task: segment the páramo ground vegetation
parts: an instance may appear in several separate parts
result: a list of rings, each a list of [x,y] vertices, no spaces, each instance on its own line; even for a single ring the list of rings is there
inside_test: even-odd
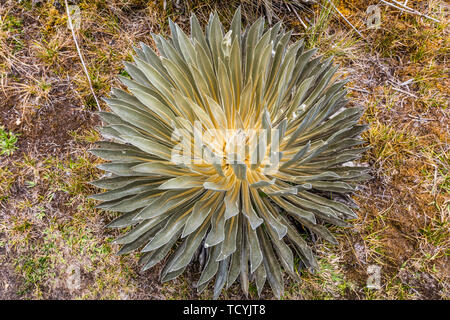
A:
[[[190,14],[194,11],[204,27],[211,11],[216,10],[227,28],[237,5],[241,4],[244,24],[254,22],[260,14],[270,17],[272,24],[281,19],[286,28],[294,30],[294,39],[305,38],[308,47],[318,47],[320,55],[335,56],[341,75],[350,79],[348,86],[352,105],[365,107],[363,122],[371,125],[363,137],[371,148],[360,161],[370,165],[372,178],[353,197],[359,206],[358,217],[348,228],[330,228],[340,243],[336,246],[314,238],[310,243],[318,259],[320,269],[314,274],[301,270],[302,283],[288,282],[282,299],[449,299],[450,202],[449,143],[449,4],[442,0],[407,1],[407,5],[423,15],[409,13],[371,0],[310,1],[303,6],[293,6],[289,1],[223,0],[155,1],[133,0],[76,0],[68,3],[79,6],[82,20],[76,34],[96,97],[107,97],[111,87],[121,87],[116,75],[126,75],[122,61],[131,61],[133,46],[142,41],[154,48],[150,32],[170,35],[168,17],[188,31]],[[67,21],[64,0],[1,0],[0,8],[0,299],[190,299],[211,298],[211,287],[199,295],[192,288],[193,279],[198,279],[201,270],[194,264],[177,280],[161,284],[158,280],[159,266],[143,272],[137,264],[139,254],[116,256],[119,246],[112,241],[127,230],[117,231],[103,227],[117,215],[93,208],[97,203],[87,197],[100,191],[86,182],[100,178],[102,172],[95,167],[102,161],[87,152],[100,137],[95,128],[102,124],[94,112],[98,109],[82,66]],[[367,6],[380,4],[381,24],[377,30],[366,27]],[[222,300],[244,298],[236,283],[221,295]],[[375,278],[379,269],[380,288],[367,287],[368,278]],[[249,287],[249,298],[258,298],[256,287]],[[274,298],[267,288],[261,298]],[[107,110],[107,105],[100,100],[100,108]]]

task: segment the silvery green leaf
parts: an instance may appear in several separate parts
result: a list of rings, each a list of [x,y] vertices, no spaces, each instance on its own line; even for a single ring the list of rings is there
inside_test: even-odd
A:
[[[246,217],[249,221],[252,229],[254,230],[255,229],[263,223],[263,219],[260,218],[253,208],[251,201],[249,188],[248,183],[244,183],[246,184],[243,184],[241,190],[242,208],[242,212]]]
[[[236,250],[230,257],[231,260],[227,278],[227,284],[226,288],[229,288],[236,280],[240,273],[241,257],[241,252],[243,245],[243,232],[242,227],[243,223],[241,221],[238,225],[238,227],[236,239]]]
[[[186,189],[198,187],[202,187],[204,182],[202,177],[194,176],[180,176],[182,177],[178,177],[170,179],[163,183],[157,188],[163,190],[180,189]]]
[[[280,299],[284,288],[284,283],[279,264],[276,259],[272,248],[266,235],[264,231],[260,228],[258,231],[258,235],[262,242],[261,246],[264,254],[264,259],[262,259],[266,272],[268,282],[271,287],[273,292],[278,299]]]
[[[195,199],[204,192],[198,188],[192,188],[194,189],[179,191],[163,191],[160,197],[157,198],[149,204],[146,208],[141,211],[137,217],[141,219],[148,219],[156,217],[164,214],[173,209],[191,201]]]
[[[139,213],[137,212],[141,211],[138,209],[133,211],[132,211],[121,215],[117,218],[110,222],[106,227],[111,228],[122,228],[134,225],[138,223],[138,221],[132,219]]]
[[[180,211],[184,213],[175,214],[168,220],[166,225],[157,233],[147,245],[143,248],[142,252],[151,251],[159,248],[169,242],[173,235],[177,232],[182,229],[188,217],[183,211]]]
[[[186,267],[191,261],[193,257],[195,252],[198,248],[205,235],[208,228],[205,223],[195,232],[191,234],[185,239],[186,247],[184,251],[178,258],[174,264],[171,269],[176,270]]]
[[[263,288],[266,281],[267,275],[265,268],[263,264],[261,264],[256,270],[254,274],[255,274],[256,284],[257,288],[258,296],[260,296]]]
[[[189,235],[202,225],[202,226],[206,225],[205,220],[208,216],[214,212],[217,206],[218,202],[219,201],[215,201],[222,196],[217,195],[209,196],[208,195],[203,198],[204,200],[196,202],[193,207],[192,213],[190,214],[185,226],[181,237],[183,238]]]
[[[224,205],[221,205],[220,208],[215,211],[212,217],[211,222],[211,229],[206,238],[205,243],[205,247],[211,247],[216,245],[223,241],[225,238],[225,209]]]
[[[126,234],[114,240],[114,243],[121,244],[126,244],[131,243],[133,242],[143,234],[157,226],[159,223],[165,219],[165,217],[159,217],[152,219],[143,221],[136,227]]]
[[[303,219],[309,221],[313,224],[317,223],[316,222],[315,215],[312,213],[308,211],[302,209],[285,200],[281,197],[271,197],[272,200],[277,204],[284,209],[294,217]]]
[[[248,238],[247,238],[249,246],[249,254],[250,268],[251,266],[250,272],[253,273],[258,267],[261,263],[263,259],[263,255],[260,246],[259,239],[255,230],[251,228],[249,223],[246,223],[246,231]],[[260,227],[256,230],[261,229]]]
[[[132,195],[143,192],[152,190],[158,187],[159,181],[154,182],[150,182],[147,180],[137,180],[139,181],[132,182],[121,188],[117,188],[113,190],[91,196],[89,197],[92,199],[104,201],[109,201],[119,199],[126,196]]]
[[[142,271],[143,271],[147,270],[155,265],[160,262],[163,258],[167,256],[167,255],[179,238],[179,237],[181,233],[181,229],[179,232],[175,233],[171,239],[164,246],[149,252],[143,254],[146,254],[151,253],[151,255],[144,265],[142,269]]]

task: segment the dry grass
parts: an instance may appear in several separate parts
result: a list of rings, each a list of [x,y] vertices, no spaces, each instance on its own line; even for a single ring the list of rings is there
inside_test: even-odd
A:
[[[372,125],[364,137],[371,148],[362,161],[371,165],[373,178],[354,197],[360,206],[359,217],[349,229],[333,229],[341,244],[335,247],[317,240],[313,245],[320,260],[320,270],[314,275],[302,271],[302,284],[289,282],[284,299],[449,299],[449,293],[449,149],[448,112],[449,90],[448,67],[449,51],[448,6],[444,0],[409,1],[409,5],[442,21],[438,23],[416,16],[403,14],[393,8],[381,7],[383,23],[378,31],[364,27],[366,6],[379,1],[343,0],[335,2],[340,11],[364,34],[364,40],[354,33],[343,20],[322,1],[303,14],[310,27],[306,30],[292,11],[276,6],[276,13],[298,37],[306,37],[309,46],[318,46],[322,54],[335,56],[343,74],[351,79],[349,93],[352,103],[366,107],[365,120]],[[162,299],[207,298],[212,294],[207,290],[199,297],[191,286],[200,273],[195,264],[176,281],[161,284],[157,281],[159,267],[142,273],[137,266],[138,254],[116,256],[117,246],[111,243],[119,232],[103,228],[115,215],[94,208],[94,203],[86,197],[98,191],[85,183],[102,175],[95,167],[100,161],[86,152],[98,138],[94,127],[100,123],[94,114],[96,106],[78,58],[61,1],[7,1],[0,3],[0,126],[19,137],[13,153],[0,155],[0,298],[36,298],[111,299],[139,298]],[[229,22],[238,1],[189,1],[179,6],[169,1],[165,11],[162,1],[126,0],[73,1],[79,5],[83,19],[78,36],[96,95],[106,97],[111,87],[119,85],[115,76],[124,72],[121,60],[131,60],[132,45],[142,41],[152,44],[149,32],[168,34],[167,17],[187,28],[189,12],[196,12],[203,22],[207,19],[210,11],[216,9],[225,22]],[[372,265],[381,266],[381,289],[367,289],[368,268]],[[253,21],[265,8],[254,9],[255,1],[246,1],[243,5],[246,21]],[[226,299],[242,299],[238,286],[234,286],[221,296]],[[250,288],[251,298],[256,298],[256,288]],[[271,298],[270,292],[264,292],[263,298]]]

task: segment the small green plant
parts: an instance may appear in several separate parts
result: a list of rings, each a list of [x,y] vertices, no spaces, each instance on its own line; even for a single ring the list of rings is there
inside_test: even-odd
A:
[[[17,148],[15,144],[17,143],[18,137],[19,135],[12,132],[9,132],[5,131],[4,127],[0,127],[0,154],[9,156],[12,155]]]

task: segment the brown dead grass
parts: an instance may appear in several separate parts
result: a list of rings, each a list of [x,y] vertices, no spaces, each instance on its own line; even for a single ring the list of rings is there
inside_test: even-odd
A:
[[[440,25],[419,17],[402,14],[394,9],[382,7],[383,24],[380,30],[366,30],[363,23],[368,1],[341,0],[338,7],[365,36],[365,40],[359,39],[335,13],[325,23],[305,31],[293,13],[280,7],[276,11],[288,28],[293,28],[297,38],[306,36],[310,43],[318,46],[323,54],[335,56],[343,75],[349,77],[352,103],[366,107],[365,119],[371,126],[365,137],[371,149],[362,160],[371,165],[374,178],[365,185],[355,198],[360,206],[359,217],[350,229],[333,229],[341,244],[334,247],[319,241],[313,244],[320,261],[320,270],[314,275],[302,271],[302,284],[289,283],[284,299],[445,299],[449,297],[449,178],[448,107],[449,95],[448,64],[448,6],[444,1],[422,0],[409,4],[416,9],[441,19]],[[66,23],[62,1],[22,1],[19,5],[11,0],[0,3],[0,125],[19,135],[18,150],[10,157],[0,155],[0,298],[157,299],[210,298],[210,290],[198,296],[191,285],[199,275],[198,266],[194,265],[179,279],[162,285],[158,281],[159,267],[142,273],[137,266],[137,255],[116,256],[117,246],[111,242],[119,233],[102,228],[114,215],[93,208],[95,204],[85,197],[98,191],[84,183],[101,175],[95,166],[99,161],[86,152],[99,137],[94,128],[100,123],[94,114],[96,108]],[[106,97],[111,87],[119,85],[115,77],[123,71],[121,60],[131,60],[132,45],[142,41],[152,44],[149,32],[169,34],[167,22],[169,17],[188,31],[188,12],[196,12],[201,21],[206,21],[210,12],[216,8],[227,25],[238,1],[189,1],[179,7],[170,3],[164,11],[162,1],[124,0],[98,1],[74,1],[80,6],[83,16],[82,27],[78,35],[96,95]],[[365,288],[370,265],[381,265],[382,289],[372,290]],[[254,3],[247,1],[243,5],[246,21],[253,21],[264,9],[254,10]],[[323,6],[317,4],[304,20],[309,24],[318,23]],[[243,298],[236,284],[221,296],[226,299]],[[270,291],[265,291],[262,298],[272,298]],[[256,297],[255,288],[250,288],[252,298]]]

